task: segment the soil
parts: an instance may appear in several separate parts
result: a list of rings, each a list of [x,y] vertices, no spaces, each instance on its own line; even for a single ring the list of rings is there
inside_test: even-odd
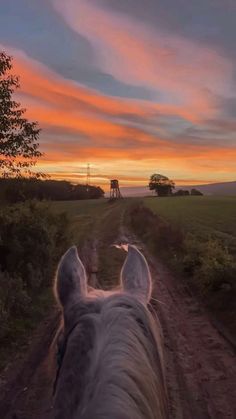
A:
[[[212,323],[206,311],[195,298],[191,295],[181,282],[176,280],[162,263],[153,258],[141,244],[136,244],[143,249],[151,268],[154,284],[153,304],[158,314],[163,330],[167,385],[168,386],[170,419],[236,419],[236,359],[235,350],[227,340],[223,337]],[[59,313],[55,310],[39,328],[33,337],[28,353],[21,361],[17,359],[3,372],[0,378],[0,419],[50,419],[52,415],[52,391],[56,368],[55,363],[55,354],[53,348],[53,342],[59,322]],[[136,239],[129,235],[129,240],[134,243]],[[97,270],[93,266],[93,273]]]
[[[155,295],[162,303],[155,303],[164,334],[167,382],[169,397],[170,417],[177,419],[236,419],[236,361],[235,350],[213,325],[206,311],[188,292],[185,288],[178,283],[161,263],[153,261],[151,265],[155,284]]]
[[[53,384],[56,371],[55,354],[53,342],[59,325],[60,315],[56,308],[50,315],[46,320],[42,322],[32,337],[29,349],[25,356],[17,357],[2,373],[0,377],[0,419],[49,419],[51,416],[52,394]]]

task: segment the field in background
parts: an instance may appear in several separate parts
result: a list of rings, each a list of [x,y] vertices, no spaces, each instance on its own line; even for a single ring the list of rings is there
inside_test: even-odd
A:
[[[93,215],[97,213],[97,211],[103,211],[106,207],[108,200],[106,199],[93,199],[95,200],[90,199],[92,200],[88,200],[66,201],[53,201],[49,204],[58,212],[62,212],[64,211],[66,212],[68,216],[74,217],[79,216]]]
[[[92,200],[66,201],[52,201],[49,206],[56,212],[60,213],[65,212],[69,220],[70,224],[70,236],[71,244],[82,245],[84,241],[88,239],[100,221],[102,217],[107,211],[109,207],[108,200],[106,199],[96,199]]]
[[[195,197],[188,197],[160,198],[144,198],[143,201],[145,205],[155,213],[172,223],[184,231],[192,233],[201,240],[208,239],[209,236],[217,238],[223,242],[236,254],[236,196],[228,197],[203,196]]]

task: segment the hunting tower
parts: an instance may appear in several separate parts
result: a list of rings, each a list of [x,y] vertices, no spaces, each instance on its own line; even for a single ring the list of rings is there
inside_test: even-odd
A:
[[[111,199],[115,199],[122,198],[122,197],[119,186],[119,182],[116,178],[115,180],[111,180],[110,185],[110,197]]]

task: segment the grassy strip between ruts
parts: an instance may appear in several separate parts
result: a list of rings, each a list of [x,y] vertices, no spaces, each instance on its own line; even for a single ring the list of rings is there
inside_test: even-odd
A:
[[[91,250],[95,242],[98,260],[97,273],[97,285],[105,289],[108,289],[117,284],[119,279],[119,273],[125,257],[125,253],[116,249],[113,245],[119,236],[122,216],[132,200],[128,199],[124,199],[111,202],[107,199],[101,199],[97,201],[55,202],[51,205],[57,210],[63,209],[71,219],[71,241],[78,246],[81,257],[87,268],[91,265]]]
[[[228,244],[217,235],[206,233],[203,231],[193,231],[191,224],[185,223],[185,228],[179,223],[171,220],[171,214],[175,212],[175,198],[165,198],[166,202],[162,203],[162,198],[156,204],[155,200],[143,200],[138,203],[134,202],[128,212],[127,221],[132,230],[145,242],[154,255],[161,257],[166,264],[175,272],[176,276],[183,278],[188,286],[193,292],[198,294],[198,296],[213,313],[215,317],[223,323],[232,336],[236,336],[235,298],[236,294],[236,260],[232,240]],[[186,202],[180,202],[180,206],[185,205],[187,213],[189,210],[186,198],[178,198]],[[168,206],[167,216],[165,216],[164,206]],[[147,201],[152,203],[147,205],[151,207],[155,210],[153,211],[146,206]],[[163,206],[159,216],[158,205]],[[199,212],[195,209],[196,219]]]

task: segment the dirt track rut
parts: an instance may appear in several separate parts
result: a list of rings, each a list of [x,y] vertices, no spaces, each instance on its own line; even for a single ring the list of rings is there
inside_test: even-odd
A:
[[[170,401],[170,418],[181,419],[236,419],[236,360],[234,350],[219,333],[211,323],[206,312],[192,296],[188,295],[187,291],[180,285],[160,263],[152,263],[155,285],[155,295],[163,304],[158,303],[157,309],[164,333],[166,363],[167,367],[167,379]]]

